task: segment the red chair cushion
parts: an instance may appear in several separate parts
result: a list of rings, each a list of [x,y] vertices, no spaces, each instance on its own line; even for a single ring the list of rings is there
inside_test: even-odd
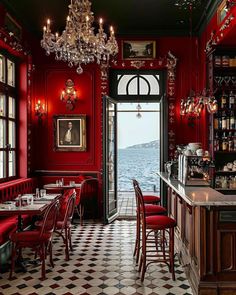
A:
[[[77,181],[80,183],[87,178],[85,177],[87,176],[81,175],[80,175],[77,177]]]
[[[0,227],[0,245],[4,243],[9,240],[9,234],[10,234],[15,231],[17,227],[15,222],[10,221],[6,221],[2,222],[1,220]]]
[[[13,233],[10,235],[10,239],[14,242],[25,244],[29,244],[29,242],[32,246],[41,242],[44,242],[49,240],[52,234],[50,233],[44,233],[44,234],[40,236],[40,231],[36,230],[34,231],[29,231],[17,232]]]
[[[161,200],[159,196],[149,195],[145,195],[143,196],[144,202],[145,203],[150,203],[148,204],[153,203],[157,203],[161,201],[159,200]]]
[[[157,205],[149,204],[145,204],[145,212],[146,216],[153,215],[163,214],[167,212],[165,208],[161,206]]]
[[[0,220],[0,245],[4,243],[9,240],[9,234],[16,231],[17,227],[17,224],[18,220],[16,215],[8,217],[1,217]],[[22,215],[23,223],[23,227],[27,226],[31,220],[31,217],[27,215]]]
[[[176,226],[176,222],[174,219],[167,216],[161,215],[157,215],[153,216],[147,216],[146,219],[146,224],[148,229],[161,230],[168,229],[166,228],[171,228]]]

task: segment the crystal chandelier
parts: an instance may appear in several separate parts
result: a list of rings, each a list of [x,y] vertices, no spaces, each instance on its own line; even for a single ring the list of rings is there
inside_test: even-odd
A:
[[[103,28],[103,20],[100,18],[98,33],[95,35],[93,24],[94,20],[94,16],[91,10],[91,2],[88,0],[72,0],[69,6],[69,12],[67,17],[65,30],[60,34],[51,32],[50,21],[48,18],[47,24],[43,29],[43,38],[41,41],[41,46],[46,50],[46,54],[55,53],[55,60],[61,60],[68,63],[69,67],[77,66],[76,72],[80,75],[83,71],[81,65],[96,62],[99,64],[109,61],[110,56],[115,56],[118,52],[118,46],[115,38],[113,26],[110,27],[110,36],[108,37]]]

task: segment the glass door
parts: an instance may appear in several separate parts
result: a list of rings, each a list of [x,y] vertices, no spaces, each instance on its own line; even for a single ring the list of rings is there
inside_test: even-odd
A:
[[[104,207],[104,222],[109,223],[113,221],[118,215],[117,192],[117,108],[116,101],[108,96],[104,96],[103,99],[103,153],[103,167],[104,175],[103,179],[104,187],[103,193]]]

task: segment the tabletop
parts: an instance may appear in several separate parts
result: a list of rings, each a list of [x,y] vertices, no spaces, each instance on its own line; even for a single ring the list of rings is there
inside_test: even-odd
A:
[[[71,184],[65,185],[59,185],[55,183],[52,183],[44,185],[44,189],[60,189],[64,190],[67,189],[80,188],[81,186],[82,185],[78,183],[73,184],[69,185]]]
[[[23,214],[32,215],[40,215],[47,207],[53,200],[57,199],[60,195],[61,194],[47,194],[44,198],[34,199],[33,204],[30,204],[22,206],[15,206],[15,202],[13,201],[0,204],[0,214],[3,216],[12,215],[14,214],[19,215]],[[35,196],[32,194],[26,194],[21,196],[22,198],[30,196]]]

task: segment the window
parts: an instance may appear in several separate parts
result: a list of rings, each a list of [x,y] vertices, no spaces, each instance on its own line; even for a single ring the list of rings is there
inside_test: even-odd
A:
[[[17,153],[16,130],[16,87],[15,83],[16,75],[16,66],[14,61],[6,56],[0,53],[0,181],[6,181],[12,178],[16,177],[16,163]]]
[[[111,97],[114,97],[120,101],[134,100],[139,101],[159,101],[163,95],[164,83],[163,72],[155,70],[146,70],[140,71],[142,70],[137,71],[129,70],[115,70],[110,72],[111,82],[111,94],[110,92]]]

